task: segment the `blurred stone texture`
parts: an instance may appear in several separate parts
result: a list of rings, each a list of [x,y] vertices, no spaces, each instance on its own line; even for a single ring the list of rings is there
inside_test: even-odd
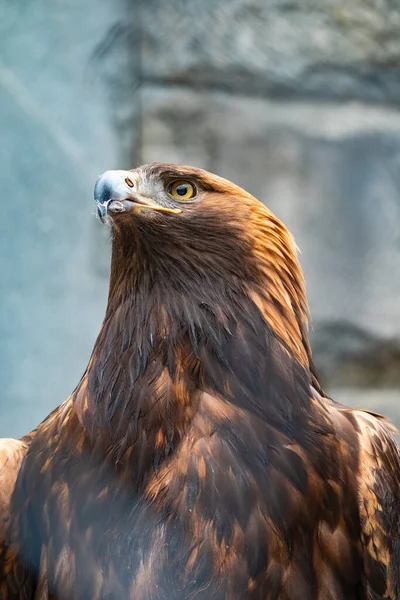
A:
[[[184,162],[209,169],[238,183],[265,202],[291,228],[302,254],[313,324],[312,337],[315,361],[326,386],[339,401],[383,411],[400,424],[400,54],[400,4],[391,0],[355,0],[351,3],[334,0],[149,0],[142,2],[131,0],[67,0],[13,3],[6,0],[0,9],[0,164],[3,213],[0,226],[1,296],[0,330],[1,360],[0,435],[19,435],[32,426],[72,391],[83,371],[103,315],[106,299],[109,255],[107,235],[92,215],[92,186],[97,175],[106,168],[128,167],[140,162],[163,161]]]

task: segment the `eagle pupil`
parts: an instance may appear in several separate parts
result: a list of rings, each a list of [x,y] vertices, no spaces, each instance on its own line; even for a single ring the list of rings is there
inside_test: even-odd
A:
[[[176,192],[179,194],[177,195],[183,196],[187,194],[188,189],[186,185],[179,185],[178,187],[177,185]]]

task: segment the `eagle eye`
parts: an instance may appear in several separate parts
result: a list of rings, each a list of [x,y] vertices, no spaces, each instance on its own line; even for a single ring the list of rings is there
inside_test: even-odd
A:
[[[196,196],[197,192],[196,188],[191,182],[183,180],[177,180],[170,183],[167,189],[167,191],[170,195],[179,200],[183,201],[192,199]]]

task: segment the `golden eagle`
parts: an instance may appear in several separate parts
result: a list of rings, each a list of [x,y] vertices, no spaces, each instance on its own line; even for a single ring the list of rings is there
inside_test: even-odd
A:
[[[106,171],[96,183],[95,194],[99,217],[110,225],[112,234],[112,263],[107,311],[86,371],[70,398],[24,439],[0,441],[0,599],[73,600],[394,600],[400,598],[400,460],[390,425],[379,415],[338,405],[322,392],[312,361],[307,334],[307,303],[294,240],[284,226],[263,204],[235,184],[200,169],[169,164],[150,164],[131,171]]]

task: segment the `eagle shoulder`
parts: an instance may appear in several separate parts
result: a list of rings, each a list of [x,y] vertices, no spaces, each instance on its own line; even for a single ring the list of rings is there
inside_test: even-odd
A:
[[[393,434],[396,430],[388,420],[377,413],[360,409],[350,409],[332,402],[329,406],[329,412],[339,431],[344,432],[341,424],[345,421],[352,424],[354,439],[358,454],[358,467],[354,475],[357,485],[360,525],[361,549],[367,597],[393,600],[400,597],[400,453]],[[348,438],[344,434],[340,439],[343,446],[347,446]]]
[[[29,448],[29,435],[24,439],[20,440],[9,438],[0,439],[0,596],[1,600],[18,599],[23,597],[25,586],[24,581],[25,577],[24,570],[19,560],[18,554],[20,531],[19,520],[14,517],[12,509],[12,499],[18,476],[24,459]]]
[[[10,512],[11,498],[22,462],[27,452],[29,445],[26,441],[9,438],[4,438],[0,440],[0,540],[4,541],[10,517]]]
[[[353,411],[359,430],[358,435],[360,451],[360,464],[358,476],[359,502],[362,533],[363,555],[367,581],[370,588],[377,594],[393,599],[400,597],[400,458],[399,449],[392,434],[395,430],[389,421],[377,414],[361,410]]]

